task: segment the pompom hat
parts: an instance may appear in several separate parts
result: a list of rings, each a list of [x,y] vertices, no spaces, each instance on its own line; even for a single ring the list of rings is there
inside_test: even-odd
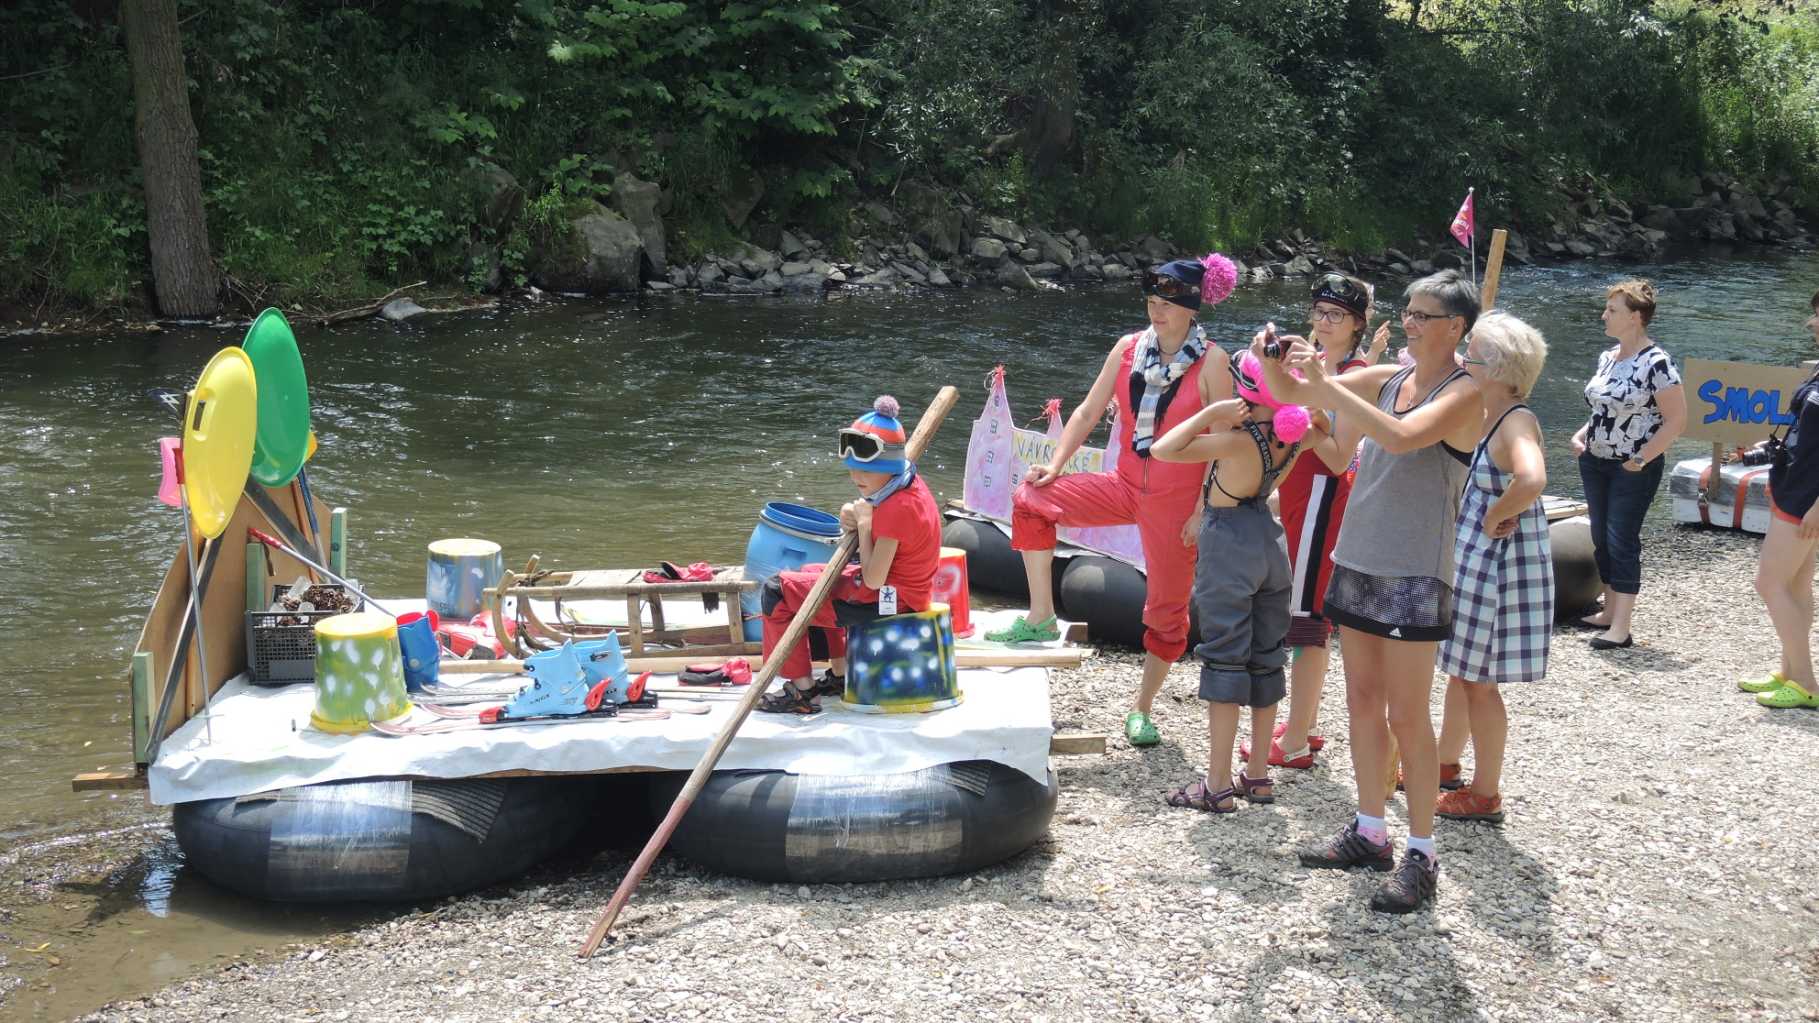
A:
[[[905,448],[908,437],[899,418],[900,408],[898,400],[886,394],[876,399],[871,409],[858,417],[842,433],[866,434],[876,438],[883,446],[883,450],[878,457],[868,461],[860,459],[851,453],[842,453],[842,461],[847,468],[860,471],[893,474],[899,474],[909,467]]]
[[[1149,272],[1152,277],[1167,277],[1196,290],[1162,296],[1165,300],[1188,309],[1198,310],[1204,305],[1216,305],[1230,295],[1236,284],[1236,267],[1228,258],[1218,253],[1210,253],[1199,260],[1187,259],[1170,261],[1154,268]]]

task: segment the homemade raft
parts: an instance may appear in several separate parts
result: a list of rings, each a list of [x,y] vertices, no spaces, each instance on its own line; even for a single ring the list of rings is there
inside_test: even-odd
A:
[[[474,538],[432,545],[424,601],[366,596],[347,578],[344,510],[315,507],[301,472],[314,446],[301,360],[283,316],[271,309],[249,331],[249,373],[238,404],[260,414],[225,418],[226,392],[206,378],[181,403],[186,430],[186,502],[207,527],[195,559],[179,554],[165,575],[132,661],[133,770],[77,776],[78,791],[146,787],[154,804],[170,805],[188,865],[228,888],[261,898],[300,901],[410,901],[461,892],[517,875],[599,817],[598,779],[661,779],[697,764],[733,715],[737,690],[680,690],[676,674],[688,665],[755,653],[739,609],[757,585],[745,569],[690,566],[683,582],[651,581],[636,570],[510,573],[496,546]],[[860,635],[845,696],[812,717],[762,715],[740,728],[678,843],[678,851],[731,872],[812,880],[888,879],[972,869],[1020,852],[1046,832],[1056,799],[1050,752],[1102,752],[1102,736],[1054,737],[1045,667],[1079,663],[1080,650],[1011,650],[953,636],[969,605],[964,598],[922,614],[877,619]],[[443,660],[432,639],[441,618],[479,656],[517,654],[525,661]],[[775,544],[758,558],[774,569],[792,555]],[[245,669],[268,646],[258,682]],[[290,587],[300,576],[335,586]]]

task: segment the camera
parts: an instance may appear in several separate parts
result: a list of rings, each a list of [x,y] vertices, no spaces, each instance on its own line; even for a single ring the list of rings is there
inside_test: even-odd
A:
[[[1273,322],[1266,325],[1263,338],[1263,351],[1266,357],[1278,361],[1282,359],[1286,353],[1277,337],[1275,324]]]

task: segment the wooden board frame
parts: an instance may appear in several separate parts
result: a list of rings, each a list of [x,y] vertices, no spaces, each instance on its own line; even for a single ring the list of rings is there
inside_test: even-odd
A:
[[[206,698],[246,668],[245,623],[245,582],[247,575],[247,527],[266,529],[266,519],[244,496],[218,542],[222,545],[208,591],[202,596],[202,622],[210,678],[202,680],[196,645],[193,641],[178,681],[179,689],[161,735],[151,738],[151,743],[161,742],[204,708]],[[174,553],[141,630],[134,652],[150,654],[153,708],[161,699],[190,597],[188,564],[181,544]],[[296,483],[282,488],[267,488],[267,493],[296,528],[304,529]],[[290,580],[310,573],[305,565],[279,552],[269,551],[274,573],[268,579]],[[316,500],[319,520],[327,520],[331,511],[326,503]],[[202,558],[202,537],[193,533],[199,564]],[[144,751],[136,747],[135,758],[141,764]],[[125,674],[130,686],[131,669]]]

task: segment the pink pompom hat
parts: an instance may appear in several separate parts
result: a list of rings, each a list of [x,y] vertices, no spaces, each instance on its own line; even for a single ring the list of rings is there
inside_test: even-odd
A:
[[[1250,404],[1264,406],[1273,410],[1274,431],[1281,440],[1292,444],[1304,437],[1311,425],[1311,417],[1306,407],[1282,403],[1270,393],[1259,362],[1252,352],[1246,351],[1231,361],[1230,365],[1237,395]]]

